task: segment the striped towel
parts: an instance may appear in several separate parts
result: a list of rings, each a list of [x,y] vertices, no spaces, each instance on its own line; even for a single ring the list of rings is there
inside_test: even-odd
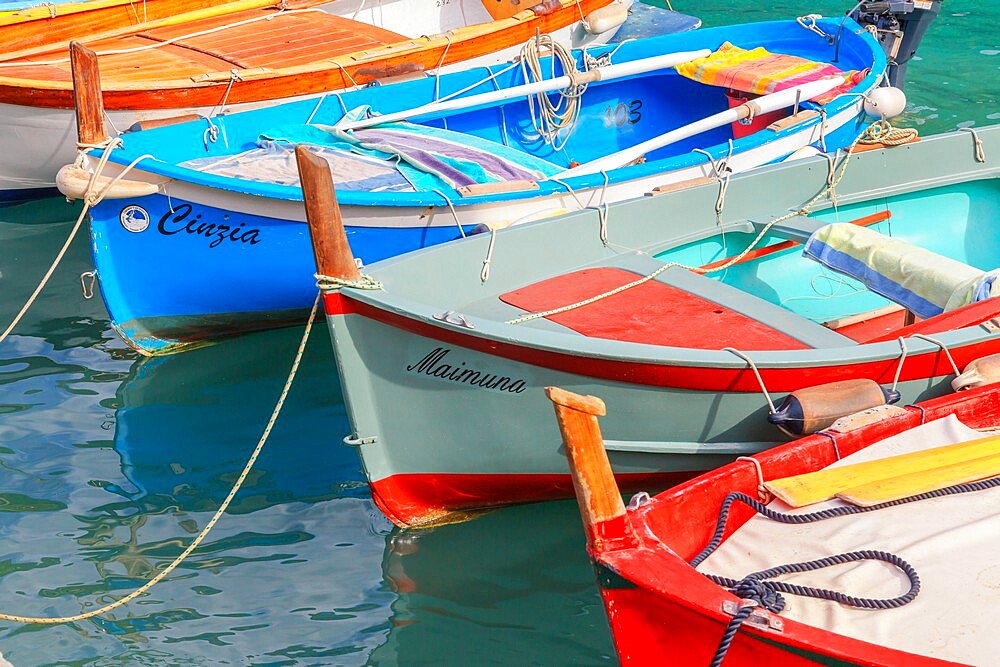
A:
[[[281,143],[303,143],[351,152],[368,157],[389,161],[417,191],[432,191],[445,187],[457,188],[474,184],[520,180],[540,180],[563,171],[563,167],[520,150],[470,134],[406,122],[393,122],[356,130],[344,130],[335,125],[292,125],[275,128],[261,134],[260,140]],[[343,120],[364,119],[370,111],[370,107],[364,106],[348,111]]]
[[[812,234],[804,246],[804,254],[836,271],[857,279],[871,290],[905,307],[922,319],[1000,294],[1000,281],[996,281],[997,271],[987,272],[873,230],[848,223],[835,223],[824,226]]]
[[[846,73],[827,63],[817,62],[796,56],[772,53],[761,47],[747,50],[726,42],[711,54],[676,66],[677,71],[685,77],[710,85],[725,87],[742,92],[764,95],[820,79],[843,76],[847,79],[845,83],[813,99],[817,104],[824,104],[853,87],[867,75],[867,71],[852,70]]]

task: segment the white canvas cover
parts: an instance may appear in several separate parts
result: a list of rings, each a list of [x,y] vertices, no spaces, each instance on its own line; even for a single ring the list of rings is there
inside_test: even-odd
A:
[[[1000,633],[993,627],[1000,608],[1000,488],[922,501],[896,507],[802,525],[785,525],[757,515],[743,526],[697,569],[703,572],[739,579],[750,573],[783,564],[806,561],[857,550],[879,550],[893,553],[913,565],[921,579],[921,592],[911,604],[893,610],[862,610],[827,601],[785,594],[787,605],[781,616],[869,642],[932,657],[976,665],[995,665],[1000,651]],[[863,561],[807,573],[779,576],[779,580],[840,591],[856,597],[893,598],[910,589],[905,575],[886,563]],[[983,437],[983,433],[964,426],[953,415],[872,445],[834,465],[855,463]],[[777,499],[768,506],[778,512],[807,513],[844,504],[839,499],[793,510]]]

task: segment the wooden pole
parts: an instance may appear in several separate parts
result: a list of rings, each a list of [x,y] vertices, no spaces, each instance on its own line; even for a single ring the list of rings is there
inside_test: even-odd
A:
[[[332,176],[327,162],[304,146],[296,146],[296,160],[303,192],[307,218],[318,274],[348,280],[358,280],[361,276],[353,257],[336,198]]]
[[[554,405],[589,545],[594,552],[603,552],[638,545],[638,539],[628,517],[604,447],[597,418],[606,414],[605,404],[597,397],[580,395],[555,387],[545,387],[545,393]]]
[[[79,144],[88,145],[100,144],[108,139],[104,125],[104,113],[98,59],[94,52],[79,42],[73,41],[70,45],[70,57],[78,131]]]

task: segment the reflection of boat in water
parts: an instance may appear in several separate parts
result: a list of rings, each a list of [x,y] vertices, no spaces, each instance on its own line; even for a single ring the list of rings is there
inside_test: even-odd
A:
[[[384,641],[388,606],[396,597],[384,587],[378,562],[389,525],[370,500],[354,451],[339,442],[348,429],[339,387],[323,378],[333,362],[325,332],[314,328],[320,338],[310,342],[283,411],[258,460],[227,513],[202,545],[181,568],[200,572],[193,584],[162,583],[155,593],[168,599],[152,620],[163,624],[159,637],[194,639],[235,634],[232,648],[212,653],[213,659],[230,654],[235,663],[260,655],[337,656],[330,664],[362,665],[371,651]],[[138,360],[118,391],[114,447],[121,458],[124,483],[108,488],[129,499],[113,506],[119,513],[138,504],[150,521],[139,530],[139,544],[122,550],[143,560],[142,573],[176,555],[176,539],[188,540],[203,527],[230,489],[266,425],[282,387],[301,333],[295,329],[255,335],[169,357]],[[189,590],[197,592],[198,624],[157,620],[191,603]],[[157,534],[152,515],[169,512],[173,518]]]
[[[383,567],[385,580],[398,596],[392,604],[391,628],[387,640],[372,653],[369,665],[421,664],[455,664],[455,657],[469,654],[469,637],[489,637],[488,644],[478,645],[476,660],[492,665],[567,664],[593,664],[611,661],[614,651],[599,597],[593,592],[593,572],[579,546],[578,512],[574,503],[562,502],[513,507],[478,515],[475,521],[422,529],[395,529],[387,539]]]
[[[8,596],[3,611],[47,616],[76,613],[119,598],[155,576],[203,528],[231,486],[264,427],[298,342],[297,332],[288,330],[233,341],[168,360],[134,362],[92,344],[60,349],[42,337],[14,335],[0,346],[0,410],[2,414],[4,485],[0,492],[0,529],[6,537],[0,559],[10,565],[2,578],[7,591],[24,591],[23,596]],[[305,370],[298,377],[283,414],[251,477],[204,543],[152,591],[124,607],[80,625],[44,629],[46,640],[7,624],[2,653],[16,664],[50,664],[126,654],[128,664],[243,664],[256,661],[362,665],[386,637],[393,592],[384,587],[380,562],[389,525],[368,497],[353,450],[339,445],[340,432],[310,427],[343,417],[337,388],[328,390]],[[308,366],[329,367],[329,346],[324,331],[310,346]],[[67,642],[63,633],[88,633],[86,642]]]
[[[191,509],[214,508],[230,489],[264,429],[281,390],[299,341],[300,329],[241,338],[181,355],[139,360],[119,390],[116,417],[115,447],[122,460],[123,474],[135,488],[118,487],[119,492],[132,499],[162,497],[164,502]],[[350,431],[338,384],[324,376],[333,363],[325,331],[316,327],[306,353],[283,411],[248,479],[237,496],[231,511],[242,512],[289,501],[318,501],[342,496],[363,497],[368,495],[354,451],[341,445],[341,437]]]

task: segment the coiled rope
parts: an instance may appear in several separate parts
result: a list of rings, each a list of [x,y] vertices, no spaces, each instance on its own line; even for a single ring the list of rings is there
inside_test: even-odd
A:
[[[568,87],[560,91],[557,100],[554,104],[548,93],[540,92],[528,97],[529,111],[534,129],[546,143],[552,145],[555,150],[561,150],[578,118],[580,110],[580,99],[588,85],[571,83]],[[570,50],[549,35],[539,35],[525,43],[520,52],[519,58],[525,82],[529,83],[544,80],[540,59],[543,51],[548,50],[551,54],[553,71],[557,60],[560,63],[563,73],[571,78],[580,73],[576,66],[576,61]],[[564,138],[560,142],[559,133],[565,131]]]
[[[252,469],[270,434],[278,418],[296,375],[308,342],[320,301],[320,295],[317,294],[289,373],[270,418],[253,452],[232,488],[220,506],[202,530],[182,552],[160,572],[140,587],[120,599],[96,609],[76,615],[57,617],[34,617],[0,613],[0,620],[5,620],[26,623],[55,625],[83,620],[106,613],[129,602],[146,592],[166,577],[190,555],[203,541],[227,509]]]
[[[711,663],[711,667],[720,667],[739,628],[757,605],[777,614],[784,608],[785,603],[781,593],[824,599],[860,608],[873,609],[888,609],[900,607],[914,600],[920,589],[919,576],[911,565],[894,554],[875,550],[863,550],[841,554],[806,562],[787,564],[750,574],[740,580],[709,574],[705,575],[715,583],[729,589],[740,598],[751,600],[751,604],[741,607],[729,622]],[[876,560],[888,563],[903,572],[910,582],[910,589],[898,597],[885,599],[859,598],[836,591],[768,580],[783,574],[812,571],[836,565],[864,560]],[[731,506],[735,502],[743,503],[767,518],[785,524],[800,525],[842,516],[864,513],[924,500],[1000,487],[1000,476],[989,479],[956,485],[870,506],[845,505],[810,513],[794,514],[778,512],[746,494],[739,492],[730,493],[723,501],[714,533],[707,546],[688,562],[695,568],[717,549],[723,540]]]
[[[608,291],[574,303],[548,310],[530,313],[507,321],[504,323],[514,325],[576,309],[628,290],[651,280],[670,268],[677,267],[701,274],[713,273],[723,271],[740,262],[759,244],[773,226],[788,219],[809,214],[816,203],[834,191],[845,175],[850,162],[851,149],[861,143],[886,143],[882,140],[873,137],[885,137],[890,135],[883,125],[889,125],[887,121],[881,121],[868,127],[862,134],[857,137],[846,152],[845,157],[835,178],[828,179],[827,184],[822,190],[799,209],[773,219],[763,226],[757,235],[744,250],[723,264],[707,269],[678,262],[665,263],[650,274]]]

